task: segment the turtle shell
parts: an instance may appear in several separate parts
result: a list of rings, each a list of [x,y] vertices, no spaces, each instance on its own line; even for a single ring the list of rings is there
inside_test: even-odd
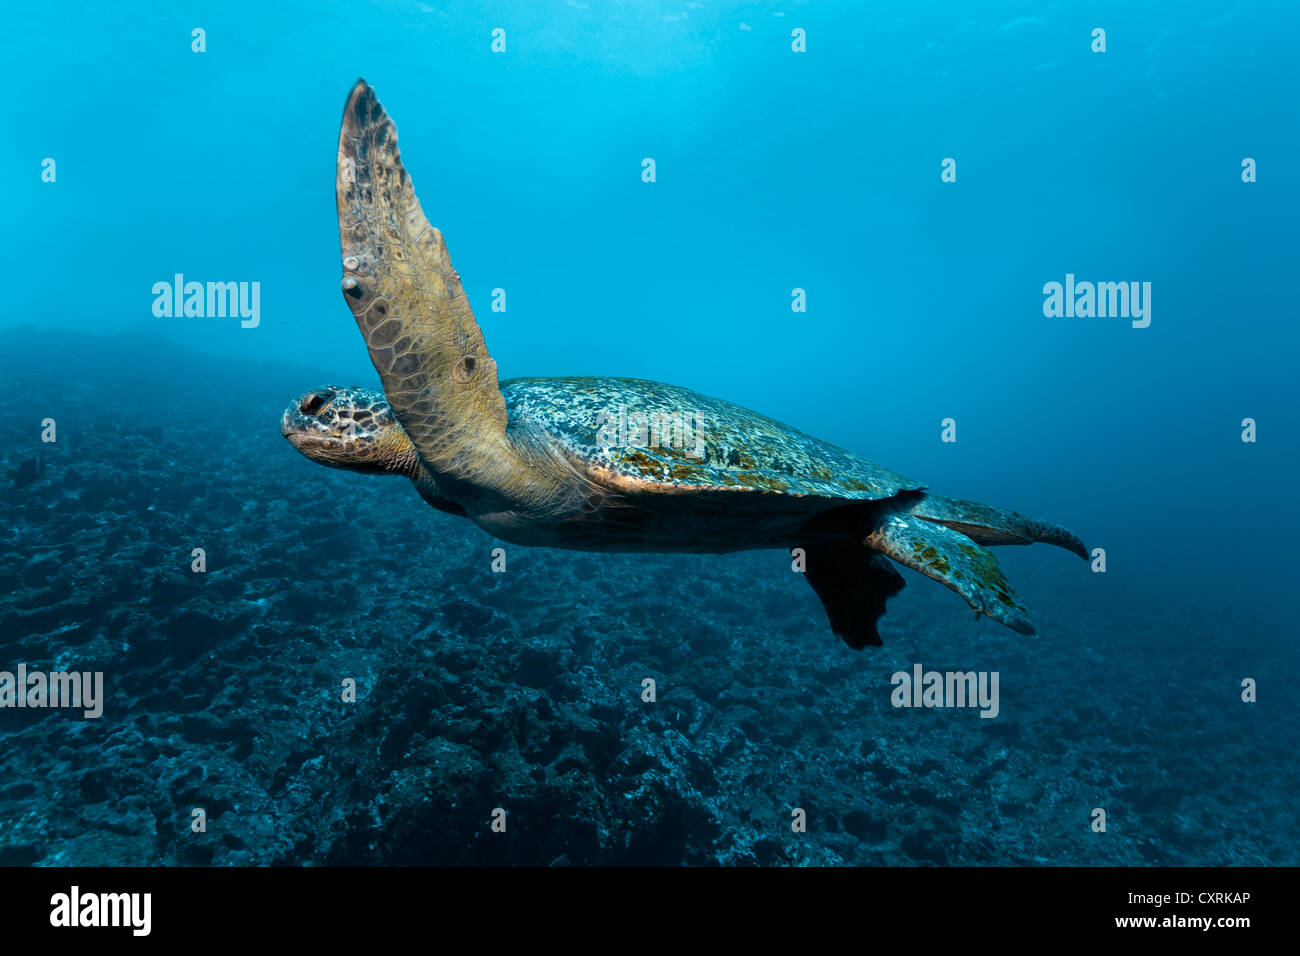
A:
[[[836,499],[877,500],[925,487],[876,463],[735,404],[679,387],[640,379],[596,377],[516,378],[500,383],[507,407],[509,430],[517,434],[547,432],[598,480],[624,492],[688,492],[730,490],[785,496],[813,496]]]

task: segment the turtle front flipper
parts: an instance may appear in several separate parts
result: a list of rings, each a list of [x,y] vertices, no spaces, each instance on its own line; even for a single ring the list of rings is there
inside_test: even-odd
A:
[[[864,542],[867,546],[945,585],[960,594],[979,614],[983,613],[1023,634],[1034,634],[1026,608],[1022,605],[991,552],[966,536],[943,525],[919,519],[904,511],[883,515],[876,528],[867,535]]]
[[[365,339],[392,410],[427,465],[436,473],[473,481],[482,466],[482,450],[504,439],[508,411],[499,389],[496,364],[489,355],[457,273],[453,269],[442,234],[426,219],[398,153],[396,128],[365,81],[359,79],[346,103],[339,140],[336,188],[342,259],[344,296]]]

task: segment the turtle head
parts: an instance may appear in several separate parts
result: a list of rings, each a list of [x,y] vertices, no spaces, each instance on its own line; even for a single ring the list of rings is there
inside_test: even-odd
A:
[[[314,461],[328,466],[370,474],[398,474],[413,478],[418,468],[418,455],[408,435],[396,419],[382,392],[358,387],[325,386],[305,393],[288,406],[282,418],[282,434],[300,452]]]

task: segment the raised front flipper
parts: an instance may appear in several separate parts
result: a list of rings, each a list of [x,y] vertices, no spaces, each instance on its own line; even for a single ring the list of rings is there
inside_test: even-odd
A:
[[[990,551],[963,535],[944,526],[902,512],[882,516],[878,527],[866,537],[865,544],[898,562],[916,570],[956,591],[979,613],[986,614],[1023,634],[1034,634],[1034,629],[1028,619],[1027,613]]]
[[[336,188],[345,298],[366,341],[393,412],[429,468],[437,474],[476,481],[494,458],[481,450],[503,442],[508,414],[498,386],[497,366],[490,356],[440,232],[426,219],[399,154],[395,126],[363,79],[357,83],[347,101],[340,131]]]

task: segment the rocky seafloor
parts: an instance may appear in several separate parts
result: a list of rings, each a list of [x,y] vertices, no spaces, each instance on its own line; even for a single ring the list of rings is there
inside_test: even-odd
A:
[[[1114,583],[1102,594],[1082,561],[1044,546],[998,552],[1035,614],[1040,636],[1028,639],[972,614],[954,594],[913,574],[881,623],[885,647],[855,654],[832,636],[815,595],[776,551],[720,557],[596,555],[506,546],[506,572],[492,571],[493,540],[465,521],[430,510],[405,481],[326,470],[297,455],[277,433],[287,400],[318,381],[136,343],[70,341],[51,357],[7,334],[0,373],[9,402],[4,442],[11,466],[39,451],[48,463],[39,482],[0,493],[0,669],[103,670],[107,702],[98,721],[60,710],[0,709],[0,865],[523,864],[1292,864],[1300,863],[1294,747],[1300,716],[1241,703],[1235,677],[1245,666],[1223,632],[1247,629],[1255,646],[1269,639],[1260,620],[1149,607]],[[1001,714],[892,707],[890,675],[918,663],[940,670],[998,670]],[[56,419],[59,442],[42,447],[37,438],[42,418]],[[1106,808],[1107,832],[1091,832],[1092,808]],[[206,550],[207,572],[191,572],[192,549]],[[806,810],[807,832],[791,830],[794,807]],[[192,832],[193,809],[206,810],[207,832]],[[357,681],[357,702],[341,701],[344,679]],[[643,679],[657,682],[657,702],[642,701]],[[491,828],[495,808],[507,811],[504,834]]]

